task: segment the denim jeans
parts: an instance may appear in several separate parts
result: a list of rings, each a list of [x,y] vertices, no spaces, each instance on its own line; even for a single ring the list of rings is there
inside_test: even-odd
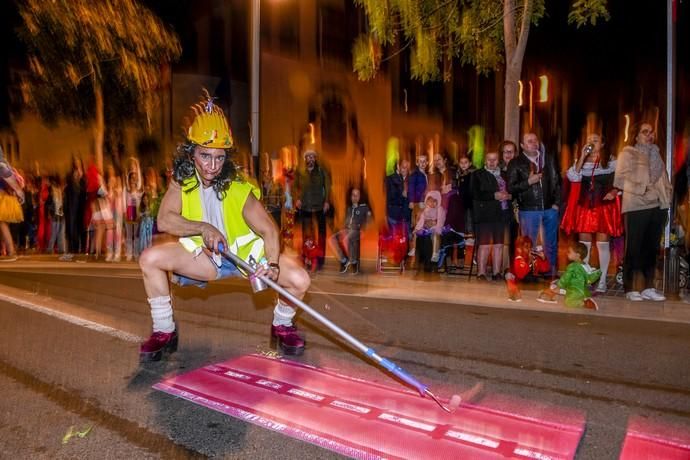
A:
[[[57,248],[59,253],[64,253],[66,248],[65,221],[64,216],[56,216],[51,219],[51,231],[50,240],[47,247],[48,251],[52,253],[54,249],[57,242]]]
[[[542,243],[546,257],[551,267],[551,275],[555,277],[558,273],[557,265],[558,257],[558,236],[559,214],[558,209],[550,208],[542,211],[519,211],[520,233],[530,238],[535,246],[538,244],[540,232],[542,237]]]
[[[336,252],[339,262],[344,263],[348,261],[352,264],[358,264],[360,255],[360,240],[361,232],[358,230],[348,229],[346,228],[341,230],[333,235],[331,237],[332,246]],[[347,243],[347,253],[344,251],[345,243]]]
[[[139,222],[131,222],[127,221],[125,224],[125,255],[128,261],[133,257],[138,259],[139,253]]]

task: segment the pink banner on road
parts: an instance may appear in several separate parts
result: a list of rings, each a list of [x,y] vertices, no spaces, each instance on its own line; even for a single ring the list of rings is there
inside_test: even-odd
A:
[[[690,460],[690,428],[647,419],[637,416],[630,418],[626,435],[619,460],[642,460],[653,459],[676,460]]]
[[[154,388],[214,410],[354,458],[367,459],[416,458],[461,458],[484,459],[514,458],[535,459],[573,459],[584,430],[584,415],[576,411],[486,394],[479,405],[462,404],[452,415],[444,412],[430,399],[420,397],[418,393],[349,377],[330,371],[286,360],[254,355],[250,355],[205,367],[159,382]]]

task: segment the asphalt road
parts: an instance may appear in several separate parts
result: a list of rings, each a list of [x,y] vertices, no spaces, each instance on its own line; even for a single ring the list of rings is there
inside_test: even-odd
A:
[[[0,271],[0,285],[28,290],[24,307],[0,299],[0,440],[0,458],[190,458],[211,456],[225,458],[338,458],[328,451],[234,419],[151,389],[153,384],[170,375],[245,354],[270,350],[268,332],[272,314],[271,295],[252,296],[244,283],[226,280],[203,290],[192,288],[174,290],[176,318],[181,335],[179,351],[162,363],[138,364],[138,338],[149,336],[150,319],[141,280],[135,271],[72,265],[53,268]],[[578,409],[586,413],[586,432],[576,456],[582,459],[617,458],[630,416],[640,416],[690,428],[690,369],[687,364],[690,341],[690,325],[661,322],[382,299],[331,293],[308,296],[307,301],[335,322],[445,395],[483,381],[486,393],[506,394],[530,402]],[[395,383],[302,314],[298,323],[308,332],[309,348],[300,360],[314,365],[345,370],[348,375],[389,384]],[[106,331],[94,329],[26,307],[30,305],[48,305],[52,311],[109,327]],[[70,430],[83,432],[90,428],[87,434],[63,440]]]

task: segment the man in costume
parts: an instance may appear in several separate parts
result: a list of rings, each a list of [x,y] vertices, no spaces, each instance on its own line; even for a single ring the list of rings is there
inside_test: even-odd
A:
[[[179,146],[174,164],[173,179],[161,203],[157,220],[159,230],[178,237],[178,241],[153,246],[142,253],[139,261],[153,321],[153,335],[140,346],[140,358],[143,362],[160,360],[164,352],[173,352],[177,349],[178,335],[171,302],[169,279],[180,285],[204,285],[208,281],[243,275],[234,264],[220,255],[221,249],[232,252],[255,267],[257,276],[267,276],[297,297],[302,298],[309,287],[310,277],[293,259],[280,256],[279,231],[275,223],[261,203],[259,189],[243,177],[229,157],[233,147],[231,130],[223,113],[210,99],[193,107],[194,119],[188,129],[186,142]],[[285,354],[299,355],[304,351],[305,341],[293,324],[296,309],[278,298],[274,311],[271,334]]]

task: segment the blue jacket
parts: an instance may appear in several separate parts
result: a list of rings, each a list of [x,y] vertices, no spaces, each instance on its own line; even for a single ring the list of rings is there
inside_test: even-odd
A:
[[[423,173],[417,169],[410,176],[408,183],[408,201],[411,203],[419,203],[424,201],[425,195],[427,190],[428,182],[427,176]]]

